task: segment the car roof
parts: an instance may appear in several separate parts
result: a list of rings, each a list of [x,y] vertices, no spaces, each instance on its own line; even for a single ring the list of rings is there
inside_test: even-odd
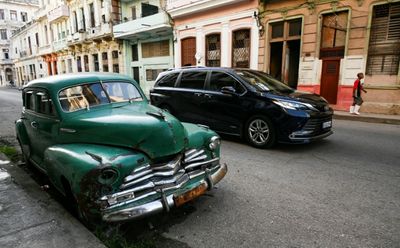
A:
[[[133,81],[133,79],[128,76],[120,74],[114,73],[108,73],[96,72],[92,73],[88,72],[83,72],[81,73],[72,73],[52,76],[36,79],[28,83],[24,88],[29,87],[42,87],[46,88],[50,90],[58,90],[66,87],[88,82],[104,81],[111,80],[116,80]]]
[[[187,66],[189,67],[173,68],[172,68],[165,72],[173,72],[189,70],[193,71],[200,70],[211,70],[228,71],[236,71],[234,70],[239,68],[220,67],[213,67],[191,66]]]

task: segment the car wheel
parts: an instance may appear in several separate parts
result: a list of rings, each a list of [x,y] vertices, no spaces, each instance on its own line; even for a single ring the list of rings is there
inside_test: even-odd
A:
[[[255,116],[250,118],[246,125],[245,132],[246,137],[248,142],[253,146],[259,148],[270,148],[275,145],[276,141],[276,136],[275,129],[271,121],[267,117],[263,116]]]
[[[68,202],[68,204],[79,219],[88,229],[92,229],[93,225],[87,213],[82,208],[79,204],[77,200],[74,196],[72,192],[71,188],[68,182],[65,178],[61,179],[65,193],[66,199]]]
[[[24,159],[23,163],[24,161],[25,165],[30,166],[31,163],[30,162],[29,158],[28,151],[25,151],[22,145],[22,144],[19,139],[17,139],[21,150],[23,161]],[[28,149],[30,150],[30,147],[28,146],[29,148]]]

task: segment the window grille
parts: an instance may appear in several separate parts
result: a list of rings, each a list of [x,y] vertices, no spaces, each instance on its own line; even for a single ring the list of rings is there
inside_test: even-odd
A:
[[[233,35],[233,42],[232,46],[233,50],[232,63],[232,67],[249,68],[250,66],[250,30],[246,29],[247,30],[239,30],[234,32]]]
[[[398,1],[397,3],[393,3],[374,6],[372,20],[368,54],[366,74],[371,75],[375,74],[384,75],[397,75],[399,69],[400,53],[400,4]]]

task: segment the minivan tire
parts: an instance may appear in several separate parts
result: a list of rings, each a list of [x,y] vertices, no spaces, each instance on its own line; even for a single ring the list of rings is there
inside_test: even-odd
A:
[[[275,128],[273,124],[267,116],[258,115],[250,118],[247,122],[245,126],[244,135],[248,143],[253,146],[257,148],[269,148],[273,147],[276,143],[276,133]]]

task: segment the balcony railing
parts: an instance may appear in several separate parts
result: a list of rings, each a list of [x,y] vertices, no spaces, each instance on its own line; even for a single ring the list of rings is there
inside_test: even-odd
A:
[[[57,7],[50,11],[49,12],[47,15],[48,19],[49,22],[53,22],[60,19],[67,18],[69,17],[69,10],[68,6],[63,4]]]
[[[132,20],[127,19],[129,18],[124,18],[124,22],[114,26],[113,30],[114,32],[114,36],[118,38],[122,38],[136,34],[144,32],[152,32],[152,30],[156,30],[160,31],[160,29],[170,29],[169,19],[167,14],[165,12],[161,12],[156,14]]]
[[[67,42],[66,38],[64,38],[53,42],[53,51],[57,51],[62,50],[67,48]]]
[[[203,11],[208,10],[214,8],[220,7],[231,4],[239,3],[245,1],[249,1],[247,0],[167,0],[166,9],[171,15],[172,17],[186,15]]]

